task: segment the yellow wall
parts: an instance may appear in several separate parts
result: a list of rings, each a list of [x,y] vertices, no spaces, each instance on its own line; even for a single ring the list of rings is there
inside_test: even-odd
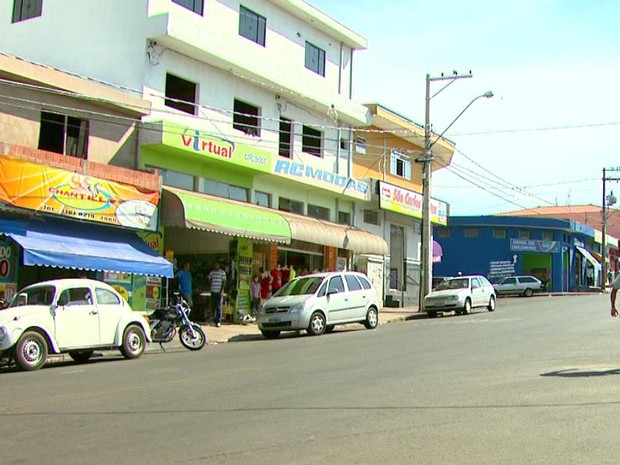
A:
[[[416,163],[415,159],[423,156],[423,148],[405,140],[393,134],[377,132],[362,132],[358,134],[367,139],[367,149],[365,155],[357,153],[353,143],[354,177],[358,179],[370,178],[384,181],[411,190],[421,192],[422,188],[422,163]],[[401,177],[390,174],[391,150],[396,150],[409,156],[412,162],[411,167],[412,180],[408,180]],[[374,126],[370,130],[378,130]]]

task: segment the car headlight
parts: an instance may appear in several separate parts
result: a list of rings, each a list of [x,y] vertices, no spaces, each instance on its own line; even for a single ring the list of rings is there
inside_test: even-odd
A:
[[[300,304],[296,304],[291,307],[290,308],[289,312],[292,313],[298,313],[304,310],[304,304],[302,303],[298,303]]]
[[[3,326],[1,327],[0,328],[0,341],[4,340],[7,337],[8,333],[8,329],[7,331],[6,327]]]

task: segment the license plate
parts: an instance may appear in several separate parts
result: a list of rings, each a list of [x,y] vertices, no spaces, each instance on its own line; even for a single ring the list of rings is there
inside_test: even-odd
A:
[[[270,323],[276,323],[280,321],[279,318],[275,317],[270,317],[268,321]]]

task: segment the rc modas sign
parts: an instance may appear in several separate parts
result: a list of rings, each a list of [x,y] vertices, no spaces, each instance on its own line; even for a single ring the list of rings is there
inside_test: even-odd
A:
[[[321,187],[360,199],[365,200],[369,192],[369,187],[368,183],[334,173],[330,171],[302,163],[285,160],[278,160],[275,165],[274,170],[274,174],[295,178],[301,182]]]

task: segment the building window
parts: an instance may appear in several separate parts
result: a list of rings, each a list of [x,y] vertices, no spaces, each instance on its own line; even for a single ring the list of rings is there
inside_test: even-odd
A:
[[[493,238],[496,239],[505,239],[506,237],[506,230],[504,229],[493,229]]]
[[[304,214],[304,206],[303,202],[293,200],[280,197],[279,200],[279,210],[287,212],[296,213],[302,215]]]
[[[166,74],[165,95],[165,106],[167,106],[192,115],[196,115],[197,93],[197,84],[168,73]]]
[[[316,205],[308,204],[308,216],[318,219],[328,221],[330,220],[330,209]]]
[[[192,191],[194,190],[194,177],[189,174],[176,171],[158,168],[162,177],[162,181],[164,185],[170,186]]]
[[[265,46],[266,22],[266,18],[240,5],[239,26],[239,34],[244,37],[260,45]]]
[[[293,128],[292,121],[285,118],[281,118],[279,125],[279,155],[288,158],[292,158],[293,132]]]
[[[257,107],[248,103],[235,99],[234,102],[233,128],[243,132],[251,136],[259,137],[261,132],[260,127],[260,109]]]
[[[41,112],[40,130],[38,146],[39,149],[85,159],[87,156],[89,132],[89,122],[78,118],[57,114],[45,112]]]
[[[440,238],[446,238],[450,237],[450,229],[445,227],[441,227],[443,228],[438,228],[436,229],[437,235]]]
[[[348,150],[349,144],[349,140],[346,138],[341,138],[340,141],[340,147],[341,151],[343,151],[347,152]]]
[[[42,15],[42,4],[43,0],[14,0],[13,11],[12,23],[15,23],[34,18]]]
[[[203,8],[204,0],[171,0],[175,3],[199,15],[203,15]]]
[[[321,131],[312,128],[308,126],[304,125],[303,127],[302,142],[302,151],[315,156],[320,157],[322,156],[322,135]]]
[[[410,158],[403,154],[397,151],[392,150],[391,154],[390,171],[391,174],[397,176],[410,180],[411,178],[411,162]]]
[[[518,238],[522,240],[530,240],[531,238],[531,231],[529,230],[519,230],[518,234]]]
[[[373,210],[364,210],[363,213],[363,219],[364,223],[376,225],[379,225],[379,216],[377,211]]]
[[[322,76],[325,76],[325,51],[322,49],[306,41],[305,44],[305,67],[310,70]]]
[[[258,205],[269,208],[271,207],[271,195],[267,193],[259,191],[255,191],[255,204]]]
[[[338,223],[340,224],[347,225],[351,225],[351,214],[348,212],[339,211],[338,214]]]
[[[547,240],[551,241],[555,238],[554,237],[553,231],[542,231],[542,240]]]
[[[479,236],[479,232],[478,228],[465,228],[464,234],[466,238],[478,238]]]
[[[206,178],[201,180],[200,191],[210,195],[244,202],[248,202],[248,190],[244,188]]]
[[[366,154],[367,152],[367,139],[363,137],[359,136],[355,136],[355,151],[358,153],[362,154]]]

